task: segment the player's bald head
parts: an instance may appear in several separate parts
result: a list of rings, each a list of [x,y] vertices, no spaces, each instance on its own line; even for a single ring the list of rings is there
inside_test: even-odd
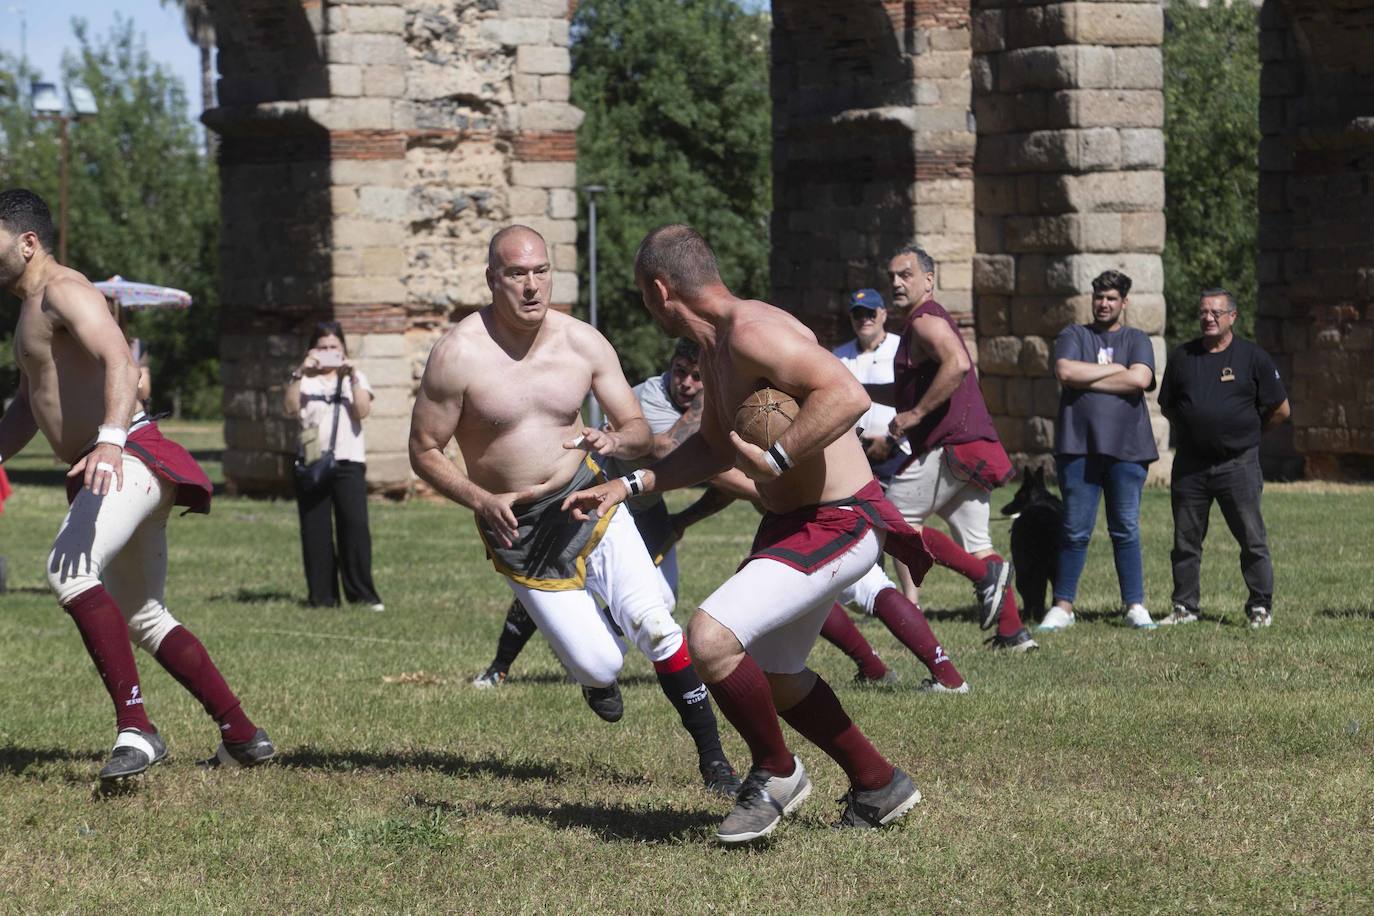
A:
[[[494,269],[499,268],[504,262],[501,255],[502,248],[510,243],[524,242],[528,239],[536,241],[547,250],[547,246],[542,235],[530,227],[519,224],[514,224],[503,228],[494,234],[489,242],[488,257],[488,267]]]
[[[682,224],[670,224],[652,230],[641,243],[636,254],[635,271],[637,280],[646,284],[656,279],[661,280],[671,289],[680,294],[690,294],[705,287],[722,284],[715,254],[704,238],[689,226]]]

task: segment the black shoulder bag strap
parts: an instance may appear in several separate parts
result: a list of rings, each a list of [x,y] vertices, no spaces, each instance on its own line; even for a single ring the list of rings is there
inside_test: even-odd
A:
[[[340,373],[336,387],[333,411],[333,421],[330,440],[329,444],[328,453],[332,456],[334,452],[339,423],[339,419],[342,401],[342,392],[344,381],[344,377]]]

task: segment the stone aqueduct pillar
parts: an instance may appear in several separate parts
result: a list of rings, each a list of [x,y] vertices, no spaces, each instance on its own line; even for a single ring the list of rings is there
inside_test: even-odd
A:
[[[1306,461],[1306,475],[1323,478],[1374,478],[1374,5],[1323,0],[1267,0],[1261,10],[1261,99],[1259,300],[1256,334],[1288,379],[1294,418],[1289,441],[1270,439],[1266,464],[1280,473],[1295,473]]]
[[[295,446],[295,423],[282,415],[281,391],[312,319],[338,319],[378,394],[368,426],[369,482],[377,489],[405,488],[411,475],[405,450],[409,413],[418,374],[433,341],[451,318],[488,301],[483,273],[487,239],[496,228],[514,220],[531,224],[548,238],[555,267],[554,302],[566,308],[576,300],[575,133],[582,115],[569,104],[568,1],[550,0],[211,0],[220,50],[220,106],[204,118],[221,135],[222,235],[222,363],[226,420],[225,472],[231,488],[249,493],[285,490]]]

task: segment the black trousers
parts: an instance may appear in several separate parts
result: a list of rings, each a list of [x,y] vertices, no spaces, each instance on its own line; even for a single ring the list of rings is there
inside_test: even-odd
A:
[[[308,602],[314,606],[336,606],[340,604],[339,581],[341,577],[344,597],[351,603],[381,604],[373,583],[371,565],[371,545],[366,496],[365,463],[340,461],[330,482],[316,491],[305,494],[297,485],[297,494],[304,569],[308,588]],[[333,535],[337,528],[337,552]]]
[[[1171,499],[1174,527],[1174,541],[1171,556],[1173,579],[1173,602],[1195,612],[1199,607],[1202,545],[1208,531],[1210,512],[1213,500],[1219,505],[1229,530],[1240,546],[1241,572],[1249,592],[1246,608],[1262,607],[1272,611],[1273,573],[1267,542],[1267,534],[1261,512],[1262,476],[1256,447],[1232,459],[1211,462],[1178,454],[1172,470]]]

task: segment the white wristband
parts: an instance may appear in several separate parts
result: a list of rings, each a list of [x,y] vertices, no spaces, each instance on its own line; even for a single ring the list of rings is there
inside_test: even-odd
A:
[[[620,481],[626,485],[630,498],[639,495],[644,491],[644,473],[643,468],[635,471],[631,474],[620,478]]]
[[[783,473],[783,469],[779,465],[777,461],[769,450],[764,453],[764,459],[774,472],[780,475]]]
[[[100,425],[98,428],[97,444],[112,444],[123,449],[127,441],[127,431],[121,427],[110,425]]]
[[[765,456],[771,466],[777,473],[781,474],[793,467],[793,462],[779,443],[775,443],[765,452]]]

